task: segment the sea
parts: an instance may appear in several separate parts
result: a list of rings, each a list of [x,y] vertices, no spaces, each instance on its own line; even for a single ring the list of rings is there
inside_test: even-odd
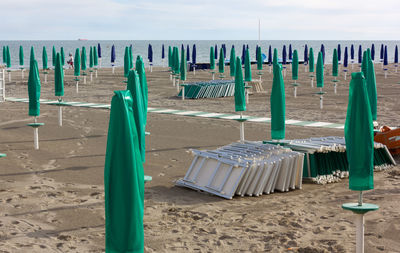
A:
[[[186,49],[189,44],[190,56],[190,60],[193,47],[195,43],[197,52],[196,63],[209,63],[210,46],[218,47],[218,54],[222,44],[226,44],[227,56],[229,59],[231,46],[235,46],[236,56],[241,56],[243,45],[249,46],[251,60],[255,62],[256,46],[260,46],[263,54],[268,55],[268,50],[269,46],[278,50],[279,57],[281,58],[284,44],[288,53],[289,45],[298,51],[299,61],[303,61],[305,45],[314,49],[315,59],[323,44],[325,48],[325,63],[331,63],[333,51],[340,43],[342,58],[343,56],[345,47],[348,47],[350,58],[350,46],[354,44],[355,54],[355,60],[358,56],[358,49],[361,44],[362,51],[375,45],[375,61],[379,61],[379,56],[381,45],[387,46],[389,62],[393,62],[394,58],[395,46],[400,45],[400,41],[396,41],[392,40],[388,41],[368,41],[346,40],[342,41],[326,40],[313,40],[309,41],[303,40],[212,40],[110,40],[49,40],[39,41],[35,40],[13,41],[8,41],[0,40],[0,50],[5,46],[9,46],[11,58],[11,68],[19,69],[19,47],[22,46],[24,51],[24,65],[29,64],[30,48],[34,47],[35,56],[41,69],[42,63],[42,52],[44,46],[46,48],[50,67],[51,63],[52,47],[54,46],[58,53],[63,46],[66,60],[70,52],[74,56],[76,48],[86,47],[87,54],[89,54],[89,47],[100,44],[101,48],[101,67],[111,67],[111,49],[113,44],[115,47],[116,57],[115,66],[123,66],[124,52],[126,46],[132,45],[134,60],[137,55],[141,55],[145,61],[147,61],[149,44],[152,44],[153,54],[153,66],[165,66],[167,63],[168,51],[168,47],[178,46],[179,50],[183,44]],[[165,60],[162,59],[162,48],[163,44],[165,49]]]

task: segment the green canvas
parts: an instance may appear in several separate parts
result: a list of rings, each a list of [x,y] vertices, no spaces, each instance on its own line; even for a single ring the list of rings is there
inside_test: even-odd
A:
[[[282,67],[280,64],[276,64],[273,69],[273,78],[272,89],[270,97],[271,119],[271,139],[285,139],[285,95],[284,82],[282,74]]]
[[[29,107],[29,111],[28,115],[31,116],[39,116],[40,114],[40,104],[39,100],[40,100],[41,87],[38,68],[38,65],[36,60],[34,60],[30,62],[29,76],[28,79],[28,85]]]
[[[236,61],[235,48],[233,47],[231,48],[230,57],[230,76],[233,77],[235,76],[236,65]]]
[[[297,50],[294,50],[292,60],[292,80],[298,80],[298,75],[299,63],[298,54]]]
[[[61,57],[60,53],[57,53],[56,58],[56,62],[54,74],[55,82],[55,96],[64,96],[64,78],[63,69],[61,63]]]
[[[234,94],[235,102],[235,111],[246,111],[245,92],[243,78],[242,70],[241,61],[239,57],[237,57],[236,60],[235,80],[235,90]]]
[[[317,87],[319,88],[323,88],[324,86],[324,68],[322,52],[319,52],[318,55],[317,65],[316,74]]]

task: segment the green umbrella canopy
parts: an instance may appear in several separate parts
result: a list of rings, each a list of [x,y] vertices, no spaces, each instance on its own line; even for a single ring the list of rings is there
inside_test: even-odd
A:
[[[248,49],[246,49],[245,60],[244,66],[245,76],[245,81],[247,82],[252,81],[251,67],[250,54]]]
[[[273,80],[271,94],[270,98],[271,116],[271,139],[285,139],[285,94],[284,83],[282,73],[282,68],[281,64],[276,64],[273,69]]]
[[[245,92],[242,69],[241,63],[241,59],[238,57],[236,58],[235,83],[235,89],[234,93],[235,101],[235,111],[246,111]]]
[[[81,58],[81,68],[84,72],[87,68],[87,63],[86,65],[87,59],[86,48],[84,47],[82,47]]]
[[[132,107],[134,116],[136,129],[138,136],[139,144],[139,148],[141,156],[142,162],[145,163],[145,129],[146,125],[145,118],[145,108],[142,91],[141,85],[138,74],[135,70],[130,70],[128,76],[127,88],[131,93],[133,101]]]
[[[276,66],[274,65],[278,64],[278,52],[276,48],[274,48],[273,57],[273,65]]]
[[[214,53],[214,49],[211,45],[210,50],[210,69],[213,70],[215,69],[215,58]]]
[[[129,67],[130,65],[129,69],[132,69],[133,67],[133,57],[132,52],[133,54],[132,50],[132,47],[128,47],[129,57],[129,65],[130,63]]]
[[[336,47],[333,52],[332,69],[332,76],[337,77],[338,75],[338,53]]]
[[[98,57],[99,59],[98,55],[98,51],[96,46],[93,46],[93,63],[96,68],[98,65]]]
[[[142,91],[144,108],[144,112],[145,124],[147,124],[147,117],[148,97],[148,89],[146,76],[145,72],[145,68],[143,58],[139,55],[138,54],[136,61],[136,65],[135,67],[139,77],[139,79],[141,86]]]
[[[375,121],[377,120],[377,97],[376,78],[374,68],[374,64],[371,58],[370,58],[368,62],[367,82],[367,88],[369,101],[371,108],[372,119]]]
[[[174,47],[174,57],[173,61],[174,67],[174,74],[179,75],[180,73],[179,55],[179,51],[178,47]]]
[[[55,67],[56,59],[56,51],[54,46],[53,45],[52,52],[52,66]]]
[[[130,91],[116,91],[112,99],[108,132],[104,172],[105,208],[105,240],[106,252],[143,252],[144,246],[143,212],[144,200],[144,175],[142,161],[139,148],[138,134],[136,129],[134,116],[132,108],[133,104],[133,100]]]
[[[79,48],[76,48],[74,62],[74,76],[80,76],[80,52]]]
[[[56,56],[56,62],[54,74],[55,84],[55,96],[61,97],[59,96],[64,96],[64,78],[63,69],[61,61],[61,57],[60,53],[57,53]]]
[[[225,59],[224,54],[223,48],[221,46],[220,50],[219,63],[219,73],[222,73],[220,74],[224,73],[224,69],[225,65],[224,60]]]
[[[350,83],[349,98],[345,127],[345,133],[346,151],[349,164],[349,188],[352,190],[356,190],[360,191],[373,189],[373,170],[374,166],[373,163],[374,151],[373,128],[372,116],[369,101],[365,79],[362,72],[358,72],[356,73],[352,73],[352,79]]]
[[[298,80],[298,73],[299,63],[298,54],[297,50],[294,50],[292,60],[292,80]]]
[[[262,52],[260,45],[257,49],[257,70],[262,70],[263,68],[262,53]]]
[[[316,74],[317,87],[319,88],[323,88],[324,86],[324,72],[323,59],[322,52],[319,52],[318,55],[317,65]]]
[[[6,64],[7,60],[6,50],[6,46],[3,46],[3,52],[2,50],[3,54],[3,64]]]
[[[170,45],[168,48],[168,67],[172,68],[172,49]]]
[[[369,47],[367,50],[368,61],[372,59],[371,56],[371,51]]]
[[[61,62],[61,66],[64,66],[65,64],[65,56],[64,49],[65,48],[61,47],[60,52]]]
[[[93,68],[94,64],[94,61],[93,48],[94,47],[90,46],[89,59],[89,68]]]
[[[31,45],[30,56],[30,62],[34,61],[35,59],[34,47],[32,46]]]
[[[180,80],[184,81],[186,80],[187,64],[187,59],[185,55],[185,50],[181,50],[181,58],[180,75]]]
[[[310,48],[309,53],[309,72],[313,73],[315,71],[314,67],[315,69],[314,65],[315,65],[314,59],[314,55],[313,48]]]
[[[6,64],[7,68],[11,68],[11,59],[9,47],[7,45],[7,60]]]
[[[124,60],[124,76],[127,77],[128,77],[129,72],[130,68],[130,65],[129,50],[127,46],[125,47]]]
[[[231,48],[230,57],[230,76],[233,77],[235,76],[236,63],[235,60],[236,62],[235,48],[233,47]]]
[[[363,53],[363,57],[361,67],[362,73],[363,71],[364,78],[367,78],[368,66],[368,60],[367,51],[364,51]]]
[[[20,46],[19,51],[19,65],[22,66],[24,65],[24,55],[23,48],[24,47]]]
[[[40,102],[39,104],[40,97],[41,87],[38,68],[38,65],[36,60],[34,60],[30,62],[30,67],[28,81],[28,85],[29,107],[29,116],[39,116],[40,114]]]
[[[42,60],[43,68],[44,70],[48,69],[48,60],[46,48],[47,47],[43,46],[42,56]],[[31,57],[32,59],[32,54],[33,46],[31,49]]]

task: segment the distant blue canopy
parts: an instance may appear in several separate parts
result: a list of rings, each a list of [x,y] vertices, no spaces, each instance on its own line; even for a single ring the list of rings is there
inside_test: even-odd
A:
[[[341,59],[341,46],[339,43],[337,47],[338,60],[340,63]]]
[[[192,56],[192,63],[195,64],[196,64],[196,44],[193,45]]]
[[[372,44],[371,49],[371,58],[374,62],[375,56],[375,46],[376,45]]]
[[[387,47],[385,44],[384,51],[384,59],[383,63],[384,65],[388,65],[388,58],[387,51]]]
[[[217,45],[216,43],[214,50],[214,58],[217,59],[218,57],[218,52]]]
[[[306,43],[304,51],[304,62],[305,64],[308,63],[308,47]]]
[[[245,57],[246,47],[244,44],[242,50],[242,55],[241,59],[242,61],[242,66],[244,63]]]
[[[153,62],[153,53],[152,46],[150,43],[148,46],[148,58],[149,62]]]
[[[348,65],[348,49],[349,48],[345,47],[344,55],[343,64],[346,69]]]
[[[190,52],[189,45],[187,45],[186,52],[186,59],[188,63],[190,60]]]
[[[270,44],[268,52],[268,64],[272,64],[272,49]]]
[[[165,51],[164,44],[162,44],[162,53],[161,58],[164,59],[165,57]]]
[[[256,58],[257,60],[258,58],[258,47],[259,47],[257,43],[256,48],[256,52],[255,50]]]
[[[325,62],[325,49],[324,44],[321,44],[321,49],[320,50],[322,53],[322,58],[324,64]]]
[[[286,60],[287,54],[286,49],[286,45],[283,45],[282,56],[282,64],[286,64]]]
[[[363,46],[359,45],[358,54],[358,63],[361,64],[362,62],[362,53],[363,55],[362,51],[362,47]]]
[[[350,57],[353,61],[354,59],[355,50],[354,52],[354,46],[352,43],[350,51]]]
[[[289,60],[292,60],[292,48],[291,44],[289,44],[289,48],[288,55]]]
[[[381,44],[380,55],[380,59],[383,60],[384,56],[384,46],[385,45]]]
[[[98,48],[97,46],[98,54],[98,58],[101,58],[101,47],[99,42],[98,44]]]
[[[395,49],[394,60],[394,64],[395,62],[397,65],[398,61],[398,47],[396,44]]]
[[[116,46],[112,45],[111,52],[111,63],[114,63],[116,58],[115,51],[115,47]]]

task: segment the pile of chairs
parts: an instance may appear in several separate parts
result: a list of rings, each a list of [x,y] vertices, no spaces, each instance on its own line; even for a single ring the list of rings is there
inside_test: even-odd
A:
[[[336,182],[343,178],[348,177],[348,172],[349,168],[346,151],[346,146],[344,137],[339,137],[331,136],[329,137],[322,137],[305,139],[287,140],[276,142],[270,142],[268,143],[278,144],[289,148],[295,151],[300,152],[305,154],[303,170],[303,177],[319,184],[322,184]],[[385,145],[375,142],[374,145],[374,170],[382,170],[390,168],[396,164],[396,163]]]
[[[234,96],[235,84],[233,80],[211,80],[213,81],[208,81],[196,82],[184,84],[185,88],[185,98],[197,99],[202,98],[214,98],[221,97]],[[179,91],[178,97],[182,97],[182,90]]]
[[[213,150],[191,150],[194,158],[184,178],[177,180],[176,185],[190,188],[206,192],[228,199],[232,199],[234,195],[245,196],[258,196],[272,193],[276,190],[282,192],[297,189],[301,189],[302,183],[302,177],[304,154],[299,152],[296,152],[278,145],[266,144],[259,142],[244,141],[235,143]]]

